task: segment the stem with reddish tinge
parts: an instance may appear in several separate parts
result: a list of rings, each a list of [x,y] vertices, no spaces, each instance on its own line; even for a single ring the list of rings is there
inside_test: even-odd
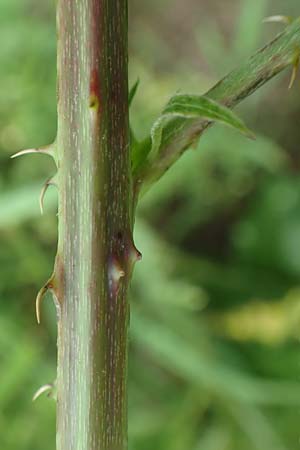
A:
[[[58,339],[57,422],[57,450],[123,450],[127,448],[127,352],[128,305],[127,294],[133,264],[140,256],[133,244],[132,237],[131,209],[132,201],[129,146],[127,59],[127,0],[58,0],[57,9],[58,55],[58,120],[57,153],[59,197],[59,240],[54,276],[52,283],[59,305]]]

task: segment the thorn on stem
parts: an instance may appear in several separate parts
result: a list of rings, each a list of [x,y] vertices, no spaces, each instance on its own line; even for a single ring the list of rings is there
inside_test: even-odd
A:
[[[142,254],[136,247],[132,241],[129,250],[129,259],[132,265],[133,265],[137,262],[142,260]]]
[[[47,282],[40,290],[37,295],[36,300],[36,315],[37,323],[40,324],[41,322],[41,313],[40,315],[41,304],[43,300],[45,295],[48,291],[53,289],[53,275]]]
[[[39,148],[34,148],[22,150],[12,155],[11,158],[13,159],[17,157],[29,154],[33,154],[35,153],[42,154],[46,154],[54,158],[55,159],[54,155],[54,151],[53,144],[51,144],[51,145]]]
[[[291,78],[289,84],[288,89],[291,89],[293,86],[296,79],[299,66],[299,56],[297,56],[293,64],[293,66]]]
[[[35,392],[35,393],[32,399],[33,402],[35,402],[43,393],[48,392],[49,392],[48,397],[50,397],[51,392],[53,388],[53,384],[46,384],[42,386]]]
[[[49,177],[51,178],[47,179],[42,188],[40,193],[39,200],[40,209],[42,216],[44,212],[44,199],[49,186],[53,185],[56,186],[57,186],[56,176],[52,177]]]

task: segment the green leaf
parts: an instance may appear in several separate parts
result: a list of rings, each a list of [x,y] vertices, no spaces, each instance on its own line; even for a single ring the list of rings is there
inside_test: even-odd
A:
[[[199,118],[210,121],[222,123],[235,129],[250,138],[254,139],[255,137],[253,133],[249,130],[241,119],[227,107],[218,103],[206,96],[191,95],[181,94],[177,94],[171,98],[160,116],[154,124],[151,130],[151,135],[152,145],[150,153],[150,157],[153,158],[157,153],[161,145],[162,135],[164,127],[167,121],[173,117],[180,117],[188,119],[193,118]]]
[[[136,170],[141,167],[146,160],[148,155],[151,148],[151,140],[148,136],[147,140],[140,142],[136,141],[132,142],[131,147],[131,159],[132,171],[134,174]]]
[[[195,117],[199,117],[205,119],[222,123],[235,129],[250,138],[254,138],[253,133],[249,130],[241,119],[233,112],[225,106],[220,104],[206,96],[188,95],[177,95],[172,97],[162,113],[167,114],[177,115],[190,118]]]
[[[138,78],[131,88],[129,94],[129,96],[128,101],[130,107],[131,105],[133,100],[136,94],[140,81],[140,79]]]
[[[133,129],[130,123],[130,138],[131,156],[134,161],[134,158],[137,152],[137,150],[136,150],[139,145],[139,144],[135,136],[134,130]],[[140,82],[139,78],[138,78],[131,88],[129,94],[128,102],[129,106],[130,107],[136,94]],[[134,165],[135,164],[132,164],[132,168]]]
[[[161,144],[163,128],[166,121],[170,118],[170,114],[166,114],[168,115],[163,115],[159,117],[152,127],[150,132],[152,144],[151,148],[150,153],[152,156],[156,155],[159,149]]]

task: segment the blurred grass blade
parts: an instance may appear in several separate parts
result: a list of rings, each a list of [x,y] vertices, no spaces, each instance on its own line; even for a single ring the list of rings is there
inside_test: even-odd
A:
[[[4,193],[0,194],[0,227],[5,227],[18,224],[23,223],[27,220],[40,215],[38,196],[41,186],[39,183],[34,185],[28,186]],[[55,204],[57,195],[54,191],[49,192],[49,197],[47,198],[47,202],[52,208]]]
[[[238,19],[236,22],[232,43],[232,56],[235,64],[242,57],[253,52],[261,42],[262,32],[264,28],[261,23],[267,12],[269,0],[256,0],[253,2],[249,2],[249,0],[243,0],[239,2],[240,13]]]
[[[149,352],[158,359],[159,363],[176,375],[182,377],[186,382],[198,385],[202,388],[209,389],[211,393],[224,397],[229,397],[236,400],[250,404],[275,405],[299,405],[300,401],[299,384],[290,382],[278,382],[271,380],[264,380],[247,375],[239,371],[233,369],[212,359],[209,355],[204,354],[194,349],[181,337],[163,325],[154,322],[134,313],[132,323],[132,333],[138,344],[142,344],[144,350]]]
[[[272,426],[266,415],[258,408],[252,405],[244,405],[232,403],[228,403],[226,406],[239,426],[252,443],[253,447],[259,450],[271,449],[282,450],[288,450],[282,441],[278,433],[276,428]]]

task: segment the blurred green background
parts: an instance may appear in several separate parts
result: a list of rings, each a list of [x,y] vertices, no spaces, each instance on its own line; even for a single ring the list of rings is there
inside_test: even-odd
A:
[[[300,151],[300,96],[299,79],[291,91],[287,90],[290,74],[286,72],[271,82],[239,107],[239,112],[257,135],[256,142],[249,141],[228,129],[217,125],[202,138],[196,150],[189,150],[158,184],[143,199],[140,205],[136,229],[136,244],[143,254],[143,261],[137,266],[132,285],[129,386],[130,450],[295,450],[300,447]],[[56,128],[55,7],[51,0],[0,0],[0,349],[0,448],[4,450],[50,450],[55,448],[55,402],[45,396],[32,404],[32,395],[42,385],[55,379],[56,347],[55,311],[50,301],[44,303],[42,326],[36,326],[34,307],[35,293],[50,275],[53,264],[57,240],[56,195],[52,190],[47,195],[45,216],[39,217],[38,194],[44,180],[55,171],[48,157],[34,155],[10,161],[10,155],[21,149],[47,144],[53,140]],[[261,24],[265,16],[276,14],[300,15],[297,0],[229,0],[222,2],[215,0],[130,0],[130,83],[140,77],[141,83],[131,111],[131,121],[139,138],[145,136],[170,95],[178,91],[202,94],[222,76],[281,30],[280,24]]]

